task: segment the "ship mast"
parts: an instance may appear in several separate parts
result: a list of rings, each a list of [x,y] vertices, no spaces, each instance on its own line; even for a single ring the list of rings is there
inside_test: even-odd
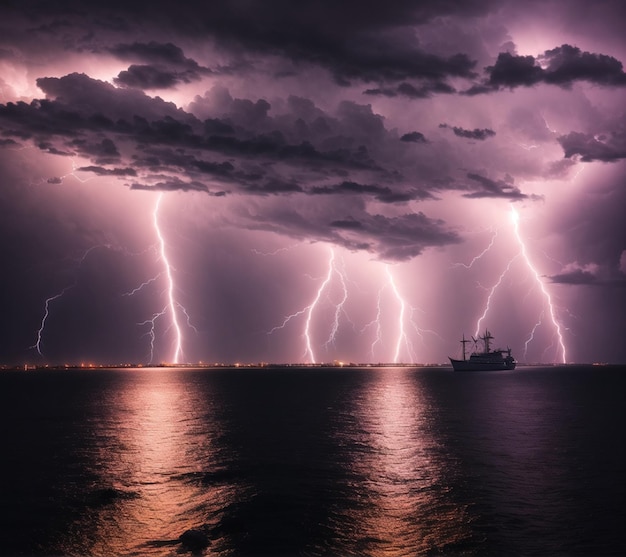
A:
[[[485,334],[482,338],[484,342],[485,346],[485,352],[488,353],[490,352],[490,341],[494,338],[488,330],[487,331],[486,329]]]
[[[463,348],[463,361],[467,360],[466,359],[466,354],[465,345],[471,341],[465,339],[464,335],[464,333],[461,341]]]

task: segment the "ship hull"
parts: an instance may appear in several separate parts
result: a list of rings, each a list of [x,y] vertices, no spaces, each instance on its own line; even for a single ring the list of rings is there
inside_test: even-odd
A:
[[[455,372],[456,371],[488,371],[511,370],[515,369],[516,362],[503,360],[499,361],[488,361],[472,358],[468,360],[458,360],[451,358],[449,358]]]

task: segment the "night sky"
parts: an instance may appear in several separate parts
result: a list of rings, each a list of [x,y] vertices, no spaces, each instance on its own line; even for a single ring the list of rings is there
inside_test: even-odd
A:
[[[460,337],[489,329],[500,347],[510,346],[519,362],[626,362],[626,72],[626,2],[606,1],[309,1],[87,2],[62,0],[53,3],[20,0],[1,4],[0,19],[0,364],[215,362],[442,362],[460,353]]]

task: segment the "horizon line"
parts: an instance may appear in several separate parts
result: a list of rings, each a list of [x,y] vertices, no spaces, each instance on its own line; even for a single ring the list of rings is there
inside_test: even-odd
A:
[[[421,362],[348,362],[334,361],[332,362],[306,363],[300,362],[258,362],[254,363],[232,362],[214,362],[210,363],[204,362],[171,363],[163,362],[157,364],[151,363],[136,363],[98,364],[92,363],[38,364],[31,364],[27,363],[14,365],[0,364],[0,371],[68,370],[119,369],[178,369],[255,368],[259,369],[266,368],[366,368],[395,367],[431,367],[452,368],[451,364],[434,362],[429,363]],[[550,362],[517,362],[517,367],[549,367],[585,365],[592,366],[615,366],[626,365],[626,363],[604,362],[570,362],[564,363]]]

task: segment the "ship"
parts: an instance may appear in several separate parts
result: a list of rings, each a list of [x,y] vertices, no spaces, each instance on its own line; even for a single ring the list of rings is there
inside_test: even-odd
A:
[[[478,336],[478,340],[472,337],[472,341],[465,339],[464,334],[461,341],[463,348],[463,360],[449,358],[453,367],[454,371],[481,371],[504,370],[514,370],[517,362],[511,354],[511,348],[491,350],[490,344],[494,337],[486,330],[484,336]],[[474,342],[475,350],[466,359],[466,343]],[[479,343],[482,343],[484,347],[483,352],[476,349]]]

